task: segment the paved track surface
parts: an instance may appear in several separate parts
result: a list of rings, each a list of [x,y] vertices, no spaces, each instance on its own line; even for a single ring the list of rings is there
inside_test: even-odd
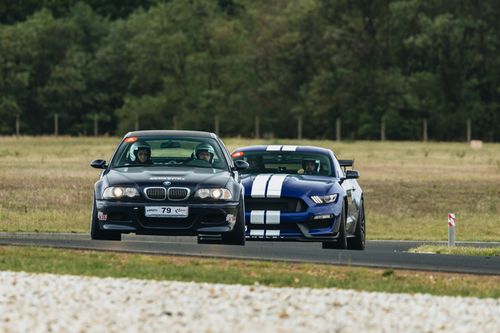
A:
[[[156,254],[247,259],[318,263],[344,265],[434,271],[500,275],[500,257],[481,257],[429,254],[417,254],[405,252],[410,248],[423,244],[424,242],[403,241],[367,241],[366,251],[338,250],[330,250],[322,249],[320,243],[284,242],[261,242],[255,241],[247,242],[246,246],[236,246],[196,244],[196,238],[190,237],[124,236],[122,242],[104,241],[91,241],[88,235],[78,234],[47,234],[15,233],[0,233],[0,244],[7,245],[28,245],[78,249]],[[460,245],[489,246],[500,246],[500,243],[456,243]],[[425,242],[427,244],[437,244],[430,242]]]

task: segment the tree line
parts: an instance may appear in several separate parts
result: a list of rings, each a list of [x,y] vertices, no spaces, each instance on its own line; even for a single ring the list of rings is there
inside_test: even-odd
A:
[[[342,119],[342,137],[349,139],[379,139],[383,126],[385,138],[396,140],[421,140],[423,122],[427,124],[429,140],[465,140],[466,122],[470,121],[474,138],[500,142],[500,59],[499,55],[500,1],[490,0],[125,0],[120,1],[26,0],[0,3],[0,134],[14,134],[16,118],[24,134],[52,134],[56,115],[60,134],[90,135],[98,122],[100,134],[122,134],[137,127],[143,129],[193,129],[213,131],[216,125],[223,136],[252,136],[297,137],[297,120],[302,123],[301,135],[306,138],[335,138],[339,119]]]

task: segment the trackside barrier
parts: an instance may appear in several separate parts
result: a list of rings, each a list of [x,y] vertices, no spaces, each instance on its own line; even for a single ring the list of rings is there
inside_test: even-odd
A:
[[[456,217],[454,213],[449,213],[448,216],[448,246],[455,246],[455,238],[456,236],[455,231]]]

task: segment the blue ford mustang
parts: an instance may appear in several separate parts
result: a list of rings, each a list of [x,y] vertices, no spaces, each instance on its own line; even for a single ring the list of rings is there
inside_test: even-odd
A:
[[[282,240],[322,242],[323,248],[352,249],[363,250],[365,246],[365,219],[363,199],[363,192],[356,179],[360,177],[358,171],[346,169],[353,166],[353,160],[338,160],[332,151],[324,148],[308,146],[271,145],[267,146],[251,146],[236,149],[232,154],[233,160],[244,160],[249,164],[249,168],[241,172],[241,180],[244,187],[246,231],[246,240]]]

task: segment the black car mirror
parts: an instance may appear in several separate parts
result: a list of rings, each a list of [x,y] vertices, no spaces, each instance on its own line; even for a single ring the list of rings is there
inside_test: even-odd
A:
[[[91,167],[98,169],[105,169],[107,168],[106,161],[101,159],[95,159],[97,160],[93,160],[90,165],[91,165]]]
[[[249,168],[249,164],[246,161],[242,160],[236,160],[235,162],[234,160],[235,170],[239,170],[239,171],[248,169]]]
[[[346,173],[346,177],[344,178],[349,179],[358,179],[360,176],[358,171],[356,170],[347,170]]]

